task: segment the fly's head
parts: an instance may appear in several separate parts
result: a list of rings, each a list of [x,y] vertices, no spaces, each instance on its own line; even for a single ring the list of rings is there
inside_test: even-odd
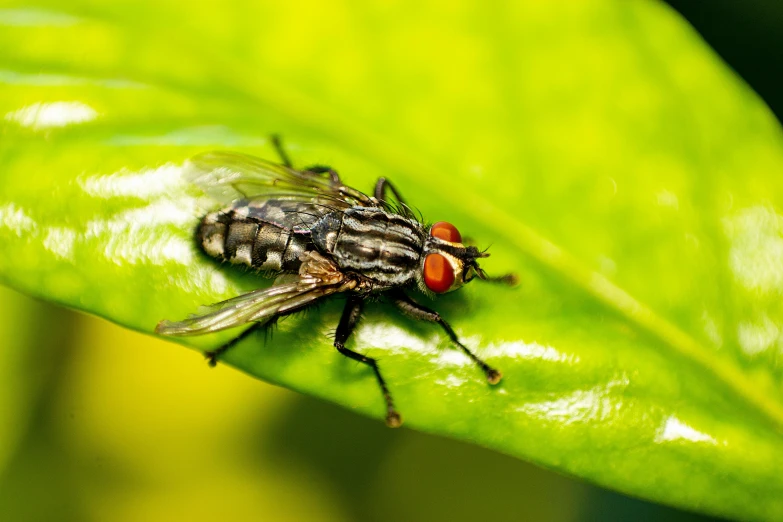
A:
[[[463,246],[461,235],[454,225],[447,222],[437,222],[430,228],[428,236],[425,241],[419,278],[421,287],[435,294],[441,294],[455,290],[476,277],[483,280],[495,280],[513,284],[515,280],[514,276],[504,276],[500,278],[490,278],[478,265],[477,259],[488,257],[488,253],[479,251],[475,246]]]

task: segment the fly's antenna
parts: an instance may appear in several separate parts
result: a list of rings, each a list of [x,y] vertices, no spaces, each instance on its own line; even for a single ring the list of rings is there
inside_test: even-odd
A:
[[[485,250],[480,252],[477,247],[473,246],[469,246],[465,248],[467,258],[474,260],[480,258],[485,258],[491,255]]]

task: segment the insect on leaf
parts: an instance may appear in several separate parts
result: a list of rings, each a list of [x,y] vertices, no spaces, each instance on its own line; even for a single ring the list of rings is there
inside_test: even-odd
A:
[[[270,287],[274,281],[204,256],[195,237],[200,220],[248,189],[240,182],[212,197],[187,179],[188,160],[217,149],[278,162],[268,134],[281,133],[296,167],[330,164],[347,184],[370,195],[377,178],[389,178],[427,222],[453,222],[466,240],[492,254],[480,264],[489,275],[518,274],[520,284],[512,289],[479,281],[424,303],[443,315],[466,346],[504,373],[500,384],[489,387],[480,369],[436,327],[403,318],[389,304],[367,303],[363,320],[346,347],[377,359],[408,427],[468,441],[633,495],[710,514],[746,520],[783,520],[783,336],[783,214],[783,133],[769,110],[677,14],[654,1],[511,2],[489,9],[478,0],[432,6],[311,3],[306,13],[293,2],[222,2],[220,9],[196,3],[136,1],[132,17],[123,2],[42,2],[38,11],[0,10],[0,279],[16,289],[151,334],[162,319],[181,320],[204,306]],[[223,360],[245,372],[382,420],[383,403],[370,369],[341,357],[330,338],[345,302],[335,297],[313,313],[282,319],[272,341],[249,334]],[[240,333],[230,330],[176,340],[200,351],[215,349]],[[265,166],[285,179],[289,170]]]

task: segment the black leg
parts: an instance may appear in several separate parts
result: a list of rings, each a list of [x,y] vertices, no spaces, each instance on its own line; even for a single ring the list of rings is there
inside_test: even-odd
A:
[[[381,374],[376,360],[362,355],[349,349],[345,348],[344,344],[357,325],[363,308],[363,298],[354,295],[349,297],[344,309],[336,331],[334,345],[337,350],[342,354],[352,359],[370,366],[374,372],[375,376],[383,394],[387,407],[386,424],[390,427],[399,427],[402,422],[401,417],[395,409],[391,395]]]
[[[385,178],[381,177],[376,183],[374,194],[374,197],[379,201],[383,203],[387,203],[386,194],[387,189],[392,192],[392,193],[399,203],[407,208],[407,205],[402,197],[390,181]]]
[[[508,286],[515,286],[518,282],[518,275],[511,273],[500,276],[489,276],[480,268],[476,266],[476,271],[480,279],[487,282],[504,284]]]
[[[282,140],[281,136],[277,134],[271,135],[271,140],[272,144],[280,158],[282,164],[289,168],[293,168],[293,165],[282,144]]]
[[[273,134],[270,138],[274,148],[280,158],[282,164],[287,167],[293,169],[293,164],[285,150],[282,144],[282,140],[281,136],[277,134]],[[341,185],[342,184],[337,171],[328,166],[320,165],[313,165],[302,170],[316,174],[328,174],[332,182],[337,185]]]
[[[328,174],[331,180],[334,185],[342,185],[339,175],[336,170],[328,166],[324,165],[313,165],[305,168],[304,171],[316,174]]]
[[[389,294],[392,301],[397,307],[407,315],[415,319],[437,323],[443,328],[451,340],[483,370],[490,384],[496,384],[501,380],[502,376],[501,372],[491,367],[473,353],[465,346],[461,343],[450,325],[441,317],[439,313],[429,309],[415,302],[402,291],[396,291]]]
[[[488,282],[495,283],[503,284],[509,286],[515,286],[518,282],[518,275],[511,273],[500,276],[487,276],[483,279]]]
[[[233,339],[216,349],[204,352],[204,355],[207,359],[208,363],[211,367],[215,366],[222,355],[241,341],[260,328],[267,328],[273,325],[275,322],[268,322],[264,323],[255,323]]]

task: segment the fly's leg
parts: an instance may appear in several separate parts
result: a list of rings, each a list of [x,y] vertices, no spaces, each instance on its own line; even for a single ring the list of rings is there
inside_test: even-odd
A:
[[[260,328],[268,328],[273,323],[267,322],[265,323],[256,323],[243,331],[243,332],[233,339],[213,350],[205,351],[204,354],[210,367],[215,367],[218,361],[223,354],[244,339]]]
[[[381,177],[376,183],[374,193],[374,197],[379,201],[383,203],[387,203],[386,193],[388,189],[402,206],[408,207],[400,194],[388,179]]]
[[[280,158],[282,164],[289,168],[293,168],[293,165],[282,144],[282,140],[281,136],[277,134],[272,134],[270,139],[275,150]]]
[[[391,294],[392,302],[404,313],[414,319],[437,323],[442,327],[452,341],[481,368],[490,384],[496,384],[501,380],[502,376],[501,372],[491,367],[477,356],[459,341],[457,336],[449,324],[441,317],[439,313],[429,309],[415,302],[403,292],[399,291]]]
[[[267,321],[260,323],[255,323],[233,339],[213,350],[205,351],[204,355],[210,367],[215,367],[217,363],[225,352],[232,348],[244,339],[253,333],[258,330],[263,330],[265,334],[265,341],[268,335],[276,325],[278,320],[281,316],[277,316]]]
[[[324,165],[313,165],[305,168],[304,170],[311,173],[316,174],[328,174],[333,185],[338,186],[343,186],[337,171],[328,166]]]
[[[265,335],[265,342],[269,335],[277,324],[279,319],[299,312],[315,304],[311,302],[277,314],[265,321],[261,322],[257,322],[253,324],[233,339],[213,350],[205,351],[204,354],[210,366],[214,367],[220,359],[225,353],[247,337],[258,330],[262,330]],[[285,280],[287,273],[276,278],[275,282],[278,283]]]
[[[341,354],[371,367],[383,394],[387,407],[386,424],[390,427],[399,427],[402,422],[401,416],[395,409],[391,395],[381,374],[376,360],[345,348],[344,344],[357,325],[360,318],[363,306],[363,298],[355,295],[349,297],[344,309],[337,328],[335,336],[334,346]]]
[[[508,273],[500,276],[485,276],[484,280],[488,282],[495,283],[503,284],[509,286],[513,286],[517,285],[519,280],[517,275],[512,273]]]
[[[515,286],[518,282],[518,277],[516,274],[510,273],[499,276],[489,276],[480,268],[476,266],[476,271],[478,275],[479,279],[492,283],[504,284],[508,286]]]
[[[270,139],[275,150],[280,158],[282,164],[287,167],[293,169],[293,164],[283,146],[281,136],[277,134],[273,134]],[[328,174],[331,180],[334,185],[342,185],[342,183],[337,172],[329,166],[319,165],[314,165],[303,169],[306,172],[317,174]]]

